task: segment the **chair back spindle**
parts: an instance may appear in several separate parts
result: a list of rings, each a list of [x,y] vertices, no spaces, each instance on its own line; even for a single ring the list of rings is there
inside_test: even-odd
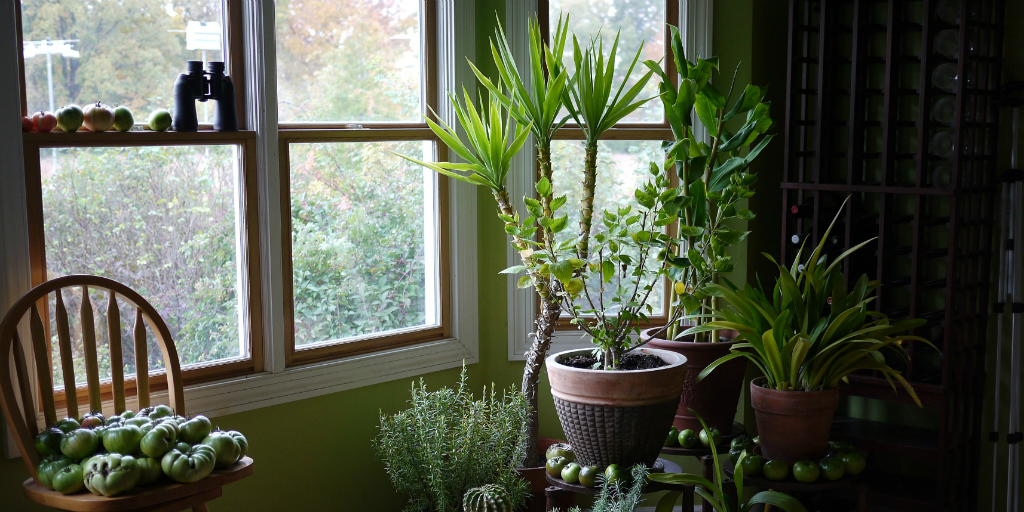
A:
[[[102,391],[99,368],[93,304],[89,294],[91,288],[107,292],[106,318],[111,366],[111,391],[114,413],[126,411],[126,398],[120,309],[118,299],[134,308],[133,340],[136,369],[136,393],[140,409],[151,405],[147,337],[147,325],[154,336],[164,361],[169,405],[180,414],[185,414],[184,397],[178,355],[166,324],[149,302],[131,288],[107,278],[85,275],[72,275],[54,279],[36,286],[15,303],[0,323],[0,386],[0,404],[27,466],[35,479],[39,457],[32,440],[40,428],[54,424],[58,418],[54,391],[52,354],[37,303],[46,304],[50,293],[55,293],[55,323],[68,417],[80,418],[74,368],[74,355],[68,311],[65,304],[63,290],[68,289],[72,298],[79,289],[81,294],[80,314],[82,349],[84,358],[89,412],[102,410]],[[27,313],[35,375],[29,372],[25,349],[18,333],[18,326]],[[40,402],[33,403],[31,382],[38,382]],[[46,425],[38,425],[36,417],[41,406]],[[14,373],[5,370],[13,363]]]

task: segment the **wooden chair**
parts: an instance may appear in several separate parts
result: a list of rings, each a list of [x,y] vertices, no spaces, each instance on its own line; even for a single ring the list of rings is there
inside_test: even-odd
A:
[[[39,485],[35,471],[41,458],[34,447],[33,439],[39,428],[30,388],[31,376],[27,368],[25,353],[16,330],[19,323],[28,312],[35,372],[39,385],[39,395],[46,424],[52,426],[58,419],[54,397],[50,350],[37,304],[45,304],[50,293],[56,293],[56,323],[62,372],[65,386],[68,417],[79,417],[69,322],[62,291],[67,288],[81,288],[81,327],[88,387],[88,411],[102,410],[101,384],[98,368],[93,310],[88,289],[105,289],[108,293],[106,318],[109,334],[113,410],[118,414],[126,410],[126,401],[122,360],[121,321],[116,297],[133,306],[135,310],[133,333],[137,375],[136,392],[140,409],[150,405],[150,391],[146,325],[154,333],[163,358],[166,374],[169,405],[181,415],[186,411],[178,355],[166,324],[150,303],[129,287],[107,278],[88,275],[71,275],[48,281],[32,289],[16,302],[0,324],[0,404],[9,427],[32,477],[23,483],[25,494],[31,501],[63,510],[89,512],[143,511],[148,512],[177,512],[191,508],[194,512],[207,512],[206,502],[221,496],[223,486],[253,474],[253,460],[247,456],[231,467],[215,471],[205,479],[189,484],[179,484],[163,480],[154,485],[136,488],[122,495],[107,498],[86,492],[66,496]],[[14,376],[9,370],[12,356],[15,367]]]

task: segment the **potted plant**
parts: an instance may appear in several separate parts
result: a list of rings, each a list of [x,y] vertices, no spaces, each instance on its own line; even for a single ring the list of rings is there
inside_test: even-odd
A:
[[[806,512],[806,508],[796,499],[786,494],[771,490],[758,492],[747,501],[737,503],[737,500],[742,500],[744,496],[743,481],[744,483],[742,460],[748,455],[744,450],[734,467],[733,479],[735,487],[735,497],[725,491],[723,470],[715,450],[712,451],[715,472],[714,483],[699,475],[675,473],[655,473],[648,476],[650,480],[670,484],[693,485],[695,493],[699,495],[717,512],[747,512],[757,504],[774,506],[786,512]],[[663,496],[656,507],[657,511],[671,510],[682,492],[677,491],[667,493]],[[695,416],[704,429],[709,425],[696,413]]]
[[[724,297],[731,308],[714,311],[717,319],[687,330],[694,333],[718,329],[735,329],[743,342],[733,345],[731,353],[718,359],[701,372],[697,379],[704,378],[720,366],[740,357],[753,363],[764,376],[751,382],[751,403],[755,410],[762,453],[767,458],[791,462],[820,459],[827,451],[831,422],[838,403],[838,387],[851,373],[861,370],[876,370],[894,386],[898,381],[917,404],[922,405],[914,390],[901,374],[886,363],[886,353],[904,361],[908,359],[901,342],[911,339],[935,347],[921,337],[901,334],[924,324],[925,320],[915,319],[891,322],[884,314],[868,309],[879,283],[862,275],[849,290],[847,278],[840,270],[840,261],[872,240],[866,241],[844,252],[830,263],[823,246],[835,224],[834,220],[806,260],[801,260],[802,246],[790,269],[778,264],[779,276],[769,295],[760,288],[711,284],[713,292]]]
[[[651,163],[651,179],[636,190],[637,206],[604,213],[602,233],[593,233],[598,141],[603,133],[651,99],[636,99],[654,72],[645,73],[629,90],[624,86],[639,60],[639,48],[620,84],[614,84],[618,37],[606,55],[599,39],[583,49],[573,37],[575,72],[570,78],[560,60],[567,36],[567,22],[558,24],[552,47],[543,44],[535,21],[531,27],[531,62],[533,77],[530,89],[522,82],[500,30],[491,50],[501,79],[495,83],[473,67],[488,94],[478,109],[466,91],[462,100],[450,98],[464,136],[451,126],[428,119],[429,128],[465,163],[413,161],[454,179],[489,188],[497,203],[499,216],[523,262],[505,273],[523,273],[518,286],[534,289],[542,301],[535,342],[527,356],[524,389],[535,415],[537,375],[560,312],[571,315],[573,322],[594,339],[600,369],[570,367],[561,363],[575,354],[561,354],[546,358],[562,426],[581,461],[591,465],[654,463],[683,385],[685,358],[652,348],[630,357],[626,367],[638,361],[656,367],[622,372],[625,355],[639,344],[637,322],[647,318],[649,296],[671,266],[685,263],[669,250],[677,241],[663,232],[689,199],[671,181],[666,171]],[[580,230],[573,236],[558,235],[568,228],[568,215],[559,213],[568,199],[558,195],[550,176],[550,142],[553,132],[567,120],[555,118],[563,107],[585,133],[586,156],[583,166]],[[521,148],[531,131],[538,138],[540,176],[536,184],[537,198],[525,197],[525,219],[512,206],[505,183],[511,159]],[[597,427],[608,435],[599,439],[587,432],[585,418],[595,408],[605,408],[609,424]],[[583,393],[573,393],[565,387],[582,383]],[[536,432],[535,416],[528,430]]]
[[[684,266],[670,268],[669,275],[673,282],[667,325],[647,330],[642,335],[651,347],[674,351],[686,357],[689,371],[674,423],[678,429],[700,430],[701,424],[690,411],[695,409],[712,426],[724,432],[731,431],[746,367],[745,359],[733,359],[708,379],[698,382],[695,376],[709,364],[729,352],[735,343],[736,332],[728,329],[683,332],[688,326],[700,326],[715,307],[717,298],[708,288],[735,267],[728,253],[728,247],[744,240],[749,232],[731,228],[732,221],[753,219],[754,214],[741,206],[741,201],[752,196],[756,177],[748,167],[773,137],[764,133],[772,126],[765,88],[748,84],[738,98],[732,100],[735,77],[724,95],[709,81],[718,67],[718,58],[698,59],[695,64],[684,57],[679,31],[671,26],[672,52],[676,67],[682,75],[677,89],[673,87],[665,72],[657,62],[647,60],[646,65],[661,77],[660,97],[675,140],[668,149],[668,165],[675,164],[682,192],[692,198],[680,211],[677,228],[681,241],[674,249],[676,257],[686,262]],[[694,124],[699,121],[708,135],[706,144],[695,131]],[[728,131],[727,123],[737,126],[735,133]]]

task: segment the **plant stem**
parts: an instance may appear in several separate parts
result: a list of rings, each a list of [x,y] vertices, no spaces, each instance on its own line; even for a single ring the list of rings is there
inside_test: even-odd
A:
[[[552,180],[552,173],[550,139],[538,142],[538,170],[541,179],[546,178],[550,183]],[[554,235],[550,228],[542,226],[542,240],[547,250],[553,253],[554,239]],[[540,198],[544,216],[549,219],[552,218],[551,201],[551,196],[546,196]]]
[[[583,195],[581,209],[580,231],[579,240],[577,244],[577,257],[585,261],[589,258],[589,243],[593,212],[593,206],[595,194],[597,167],[597,156],[598,148],[596,140],[586,140],[585,170],[583,185]]]
[[[526,432],[526,451],[523,467],[535,467],[541,465],[541,458],[538,445],[539,429],[538,404],[539,390],[539,377],[541,369],[547,355],[560,312],[558,300],[542,300],[536,320],[536,329],[533,335],[534,339],[527,353],[522,383],[522,390],[529,406],[527,420],[523,427]]]

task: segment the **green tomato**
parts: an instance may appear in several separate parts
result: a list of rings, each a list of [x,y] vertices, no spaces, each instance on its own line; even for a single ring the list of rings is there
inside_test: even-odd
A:
[[[574,462],[570,462],[560,472],[561,479],[567,483],[574,484],[578,484],[581,467],[580,465]]]
[[[162,475],[161,462],[161,458],[140,457],[136,459],[136,463],[139,467],[141,471],[138,486],[148,485],[158,480]]]
[[[740,457],[744,451],[743,449],[738,450],[734,450],[730,449],[728,456],[730,463],[735,465]]]
[[[55,426],[65,434],[77,429],[81,428],[81,424],[76,420],[72,418],[65,418],[57,422]]]
[[[679,442],[678,439],[679,435],[679,431],[674,426],[670,430],[666,440],[663,446],[669,447],[674,446],[678,446]]]
[[[570,462],[564,457],[558,455],[547,460],[545,467],[547,473],[554,477],[560,477],[562,469]]]
[[[134,118],[132,112],[126,106],[117,106],[114,110],[113,128],[120,132],[125,132],[130,130],[134,124]]]
[[[678,440],[681,447],[689,449],[696,448],[700,442],[697,433],[691,429],[685,429],[679,432]]]
[[[179,440],[173,445],[172,449],[175,449],[182,452],[185,452],[191,449],[192,445],[189,444]]]
[[[54,489],[53,483],[53,477],[63,468],[74,463],[74,461],[64,455],[56,454],[45,458],[41,461],[37,467],[37,477],[39,484],[48,489]]]
[[[862,453],[856,451],[844,453],[838,457],[843,464],[845,473],[852,475],[858,475],[863,471],[866,465],[866,458]]]
[[[179,438],[185,442],[193,445],[199,443],[212,432],[212,424],[209,419],[202,415],[198,415],[179,425]]]
[[[82,467],[77,464],[71,464],[61,469],[53,478],[53,489],[65,495],[73,494],[78,492],[84,487],[84,473]]]
[[[111,453],[116,453],[124,455],[132,455],[138,452],[143,435],[142,431],[139,427],[132,425],[108,427],[103,433],[102,439],[104,448]]]
[[[212,447],[217,454],[216,467],[221,468],[230,466],[237,462],[241,456],[241,448],[235,438],[226,432],[220,431],[215,431],[202,440],[202,444]]]
[[[841,479],[844,475],[845,471],[845,467],[842,461],[836,458],[825,458],[820,461],[819,465],[824,476],[828,481],[833,481]]]
[[[780,460],[768,460],[762,468],[764,476],[770,480],[775,481],[780,481],[786,479],[789,474],[789,465]]]
[[[161,457],[166,453],[171,450],[175,443],[177,435],[177,431],[173,424],[169,423],[161,423],[151,427],[143,436],[140,443],[141,452],[149,457],[157,458]]]
[[[763,468],[765,464],[765,460],[762,456],[748,453],[747,456],[742,459],[741,463],[745,475],[756,476],[763,474]]]
[[[161,458],[161,466],[163,473],[175,481],[181,483],[192,483],[206,477],[213,471],[216,461],[216,453],[211,447],[200,444],[192,447],[184,452],[175,449],[170,451]]]
[[[755,444],[750,436],[746,434],[741,434],[731,440],[730,445],[730,450],[745,450],[752,451],[755,446]]]
[[[99,435],[95,431],[87,429],[78,429],[66,434],[61,443],[61,452],[66,456],[74,460],[82,460],[96,453],[99,448],[101,440]]]
[[[84,113],[81,107],[74,104],[70,104],[61,108],[56,112],[57,124],[64,132],[76,132],[82,126],[84,119]]]
[[[123,420],[127,420],[132,418],[137,414],[133,411],[129,410],[125,410],[119,415]]]
[[[596,487],[598,484],[598,480],[601,473],[600,469],[595,466],[587,466],[581,468],[578,477],[579,483],[585,487],[592,488]]]
[[[115,415],[107,418],[104,424],[104,427],[108,427],[121,426],[125,424],[126,419]]]
[[[166,405],[161,404],[154,407],[152,411],[147,415],[153,420],[175,416],[173,409]]]
[[[134,487],[140,481],[142,470],[137,463],[135,458],[129,455],[108,454],[106,455],[92,458],[84,469],[84,484],[87,489],[94,494],[108,497],[117,495]]]
[[[755,445],[759,445],[760,443],[760,441],[759,436],[756,436],[752,438],[752,440]]]
[[[165,131],[172,126],[172,118],[170,113],[165,109],[157,109],[152,112],[148,118],[147,123],[151,130],[156,131]]]
[[[34,439],[34,444],[37,451],[42,457],[47,457],[51,455],[60,454],[60,443],[64,436],[64,432],[55,427],[50,427],[39,433]]]
[[[239,459],[240,459],[246,456],[248,451],[249,445],[247,439],[240,432],[231,430],[233,431],[227,431],[227,434],[232,437],[239,446],[240,450]]]
[[[710,432],[706,429],[701,429],[699,436],[700,442],[704,447],[709,448],[719,445],[722,441],[722,434],[717,428],[711,427]]]
[[[135,416],[124,421],[124,424],[129,425],[133,425],[141,428],[148,424],[152,423],[152,420],[145,416]]]
[[[567,443],[554,443],[546,450],[545,459],[546,460],[556,457],[561,457],[565,458],[570,462],[575,461],[575,455],[571,446]]]
[[[811,483],[815,481],[819,478],[821,470],[818,464],[812,461],[802,461],[794,464],[792,469],[794,478],[799,481],[805,483]]]
[[[605,485],[614,485],[623,481],[625,477],[625,474],[617,464],[611,464],[605,469],[604,478]]]

